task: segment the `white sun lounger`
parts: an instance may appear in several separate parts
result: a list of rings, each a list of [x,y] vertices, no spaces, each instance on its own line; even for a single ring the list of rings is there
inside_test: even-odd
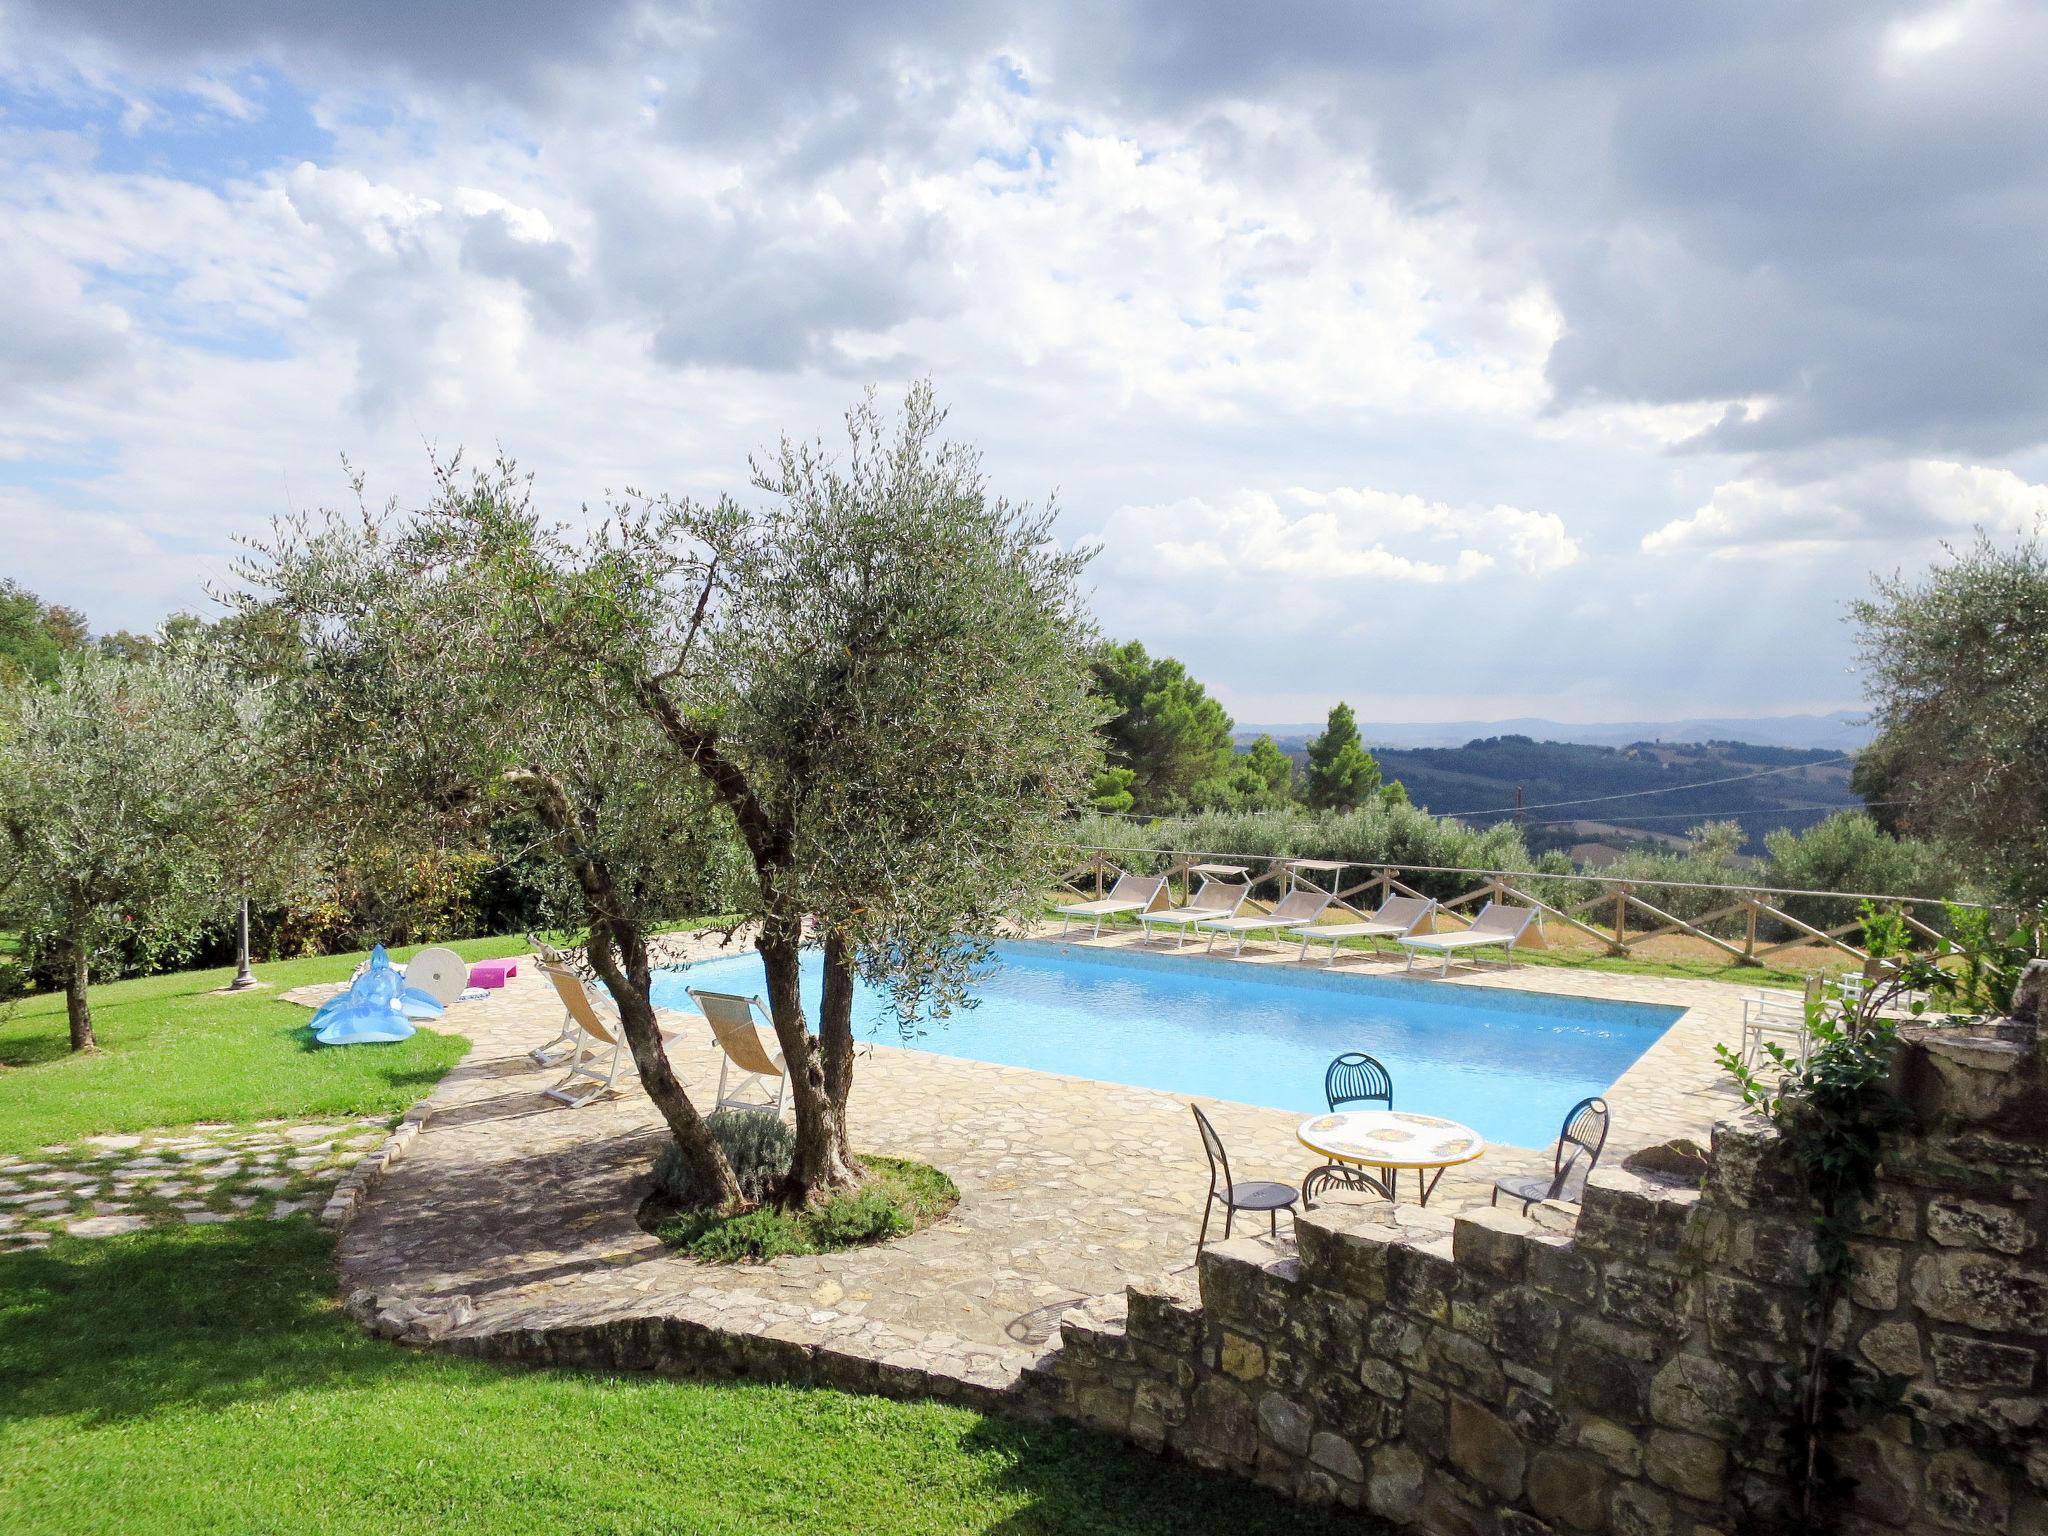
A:
[[[1236,916],[1250,890],[1249,881],[1224,881],[1211,878],[1203,881],[1192,898],[1184,906],[1163,911],[1139,913],[1139,919],[1150,932],[1155,926],[1175,928],[1176,948],[1180,948],[1189,932],[1200,922]]]
[[[731,1109],[780,1113],[787,1086],[786,1060],[775,1042],[771,1018],[761,998],[692,989],[688,991],[708,1020],[721,1051],[721,1075],[714,1112]],[[736,1067],[741,1075],[729,1093],[726,1086],[729,1072]],[[765,1037],[754,1021],[757,1010],[768,1031]]]
[[[625,1039],[615,1004],[609,995],[591,991],[575,973],[543,962],[536,968],[551,981],[566,1009],[564,1033],[574,1032],[575,1045],[562,1078],[542,1092],[544,1096],[576,1109],[615,1089]],[[663,1041],[673,1039],[687,1020],[672,1014],[659,1025]],[[528,1054],[538,1062],[556,1042]],[[601,1072],[596,1063],[608,1053],[608,1061]]]
[[[1332,898],[1328,893],[1309,887],[1303,887],[1284,894],[1269,913],[1198,921],[1196,928],[1209,933],[1208,951],[1212,953],[1218,936],[1235,936],[1236,944],[1233,955],[1241,954],[1246,939],[1253,933],[1267,931],[1290,933],[1315,921],[1328,906]]]
[[[1420,954],[1435,954],[1441,957],[1440,975],[1447,976],[1452,957],[1459,953],[1490,947],[1504,947],[1510,965],[1513,949],[1535,915],[1535,908],[1506,906],[1490,900],[1465,931],[1440,934],[1404,936],[1396,941],[1409,952],[1406,970],[1411,970]]]
[[[1063,918],[1061,934],[1065,935],[1071,922],[1076,919],[1093,919],[1092,937],[1099,937],[1104,921],[1119,915],[1135,915],[1160,909],[1167,901],[1167,876],[1142,876],[1122,871],[1106,896],[1089,901],[1060,907],[1056,910]]]
[[[1331,951],[1325,967],[1333,967],[1343,940],[1351,938],[1403,938],[1414,933],[1437,910],[1434,898],[1394,895],[1388,897],[1370,917],[1354,922],[1314,926],[1301,931],[1302,944],[1298,959],[1306,960],[1310,942],[1328,941]]]

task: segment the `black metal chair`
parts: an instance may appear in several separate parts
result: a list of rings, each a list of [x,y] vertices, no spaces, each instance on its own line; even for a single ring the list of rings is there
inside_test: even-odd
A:
[[[1489,1204],[1496,1204],[1501,1193],[1522,1201],[1524,1214],[1535,1203],[1548,1199],[1576,1203],[1581,1199],[1586,1180],[1597,1163],[1608,1135],[1610,1115],[1604,1099],[1594,1096],[1581,1101],[1566,1115],[1555,1150],[1553,1175],[1508,1176],[1497,1179]]]
[[[1213,1126],[1198,1106],[1191,1105],[1210,1167],[1210,1180],[1198,1246],[1198,1255],[1203,1249],[1214,1206],[1221,1202],[1226,1212],[1224,1239],[1231,1237],[1236,1210],[1263,1211],[1268,1214],[1271,1235],[1277,1238],[1277,1212],[1287,1208],[1292,1216],[1298,1193],[1290,1184],[1259,1180],[1237,1183],[1232,1181],[1225,1148]]]
[[[1390,1110],[1393,1106],[1393,1087],[1389,1073],[1376,1058],[1361,1052],[1348,1052],[1335,1057],[1326,1071],[1325,1092],[1329,1109],[1334,1112],[1343,1106],[1358,1103],[1379,1103]]]
[[[1389,1182],[1361,1167],[1331,1163],[1323,1165],[1311,1171],[1304,1180],[1301,1190],[1303,1209],[1313,1209],[1316,1199],[1334,1189],[1373,1196],[1391,1202],[1396,1198]]]

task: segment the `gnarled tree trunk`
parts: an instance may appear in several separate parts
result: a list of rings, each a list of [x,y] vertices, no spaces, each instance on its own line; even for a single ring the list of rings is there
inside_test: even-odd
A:
[[[819,1044],[826,1094],[833,1107],[842,1158],[858,1172],[860,1167],[849,1145],[847,1107],[854,1076],[854,1040],[852,1028],[852,1009],[855,986],[853,945],[844,935],[835,931],[827,935],[823,956],[823,980],[820,1011]]]
[[[788,1191],[790,1202],[800,1204],[858,1184],[858,1172],[846,1154],[844,1130],[838,1108],[828,1093],[821,1053],[806,1026],[800,992],[800,919],[773,915],[764,921],[757,944],[766,972],[771,1017],[783,1052],[796,1118],[796,1142]]]
[[[587,854],[570,799],[558,779],[535,768],[508,773],[507,780],[528,794],[550,831],[552,843],[577,880],[583,898],[590,937],[588,952],[592,965],[611,992],[641,1081],[690,1169],[692,1189],[714,1193],[718,1207],[737,1206],[742,1196],[730,1165],[668,1061],[651,1000],[651,978],[644,935],[636,924],[623,916],[609,866]]]

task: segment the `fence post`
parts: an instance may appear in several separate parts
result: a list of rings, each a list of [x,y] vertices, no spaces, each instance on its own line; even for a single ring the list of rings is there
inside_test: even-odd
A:
[[[1626,956],[1629,952],[1625,939],[1625,930],[1627,919],[1627,897],[1630,887],[1624,883],[1616,886],[1612,926],[1613,932],[1613,953]]]
[[[1099,851],[1093,855],[1092,862],[1094,885],[1094,894],[1099,900],[1104,894],[1105,855]]]
[[[1752,895],[1746,898],[1745,923],[1745,939],[1743,955],[1744,960],[1754,964],[1757,941],[1759,913],[1756,898]]]

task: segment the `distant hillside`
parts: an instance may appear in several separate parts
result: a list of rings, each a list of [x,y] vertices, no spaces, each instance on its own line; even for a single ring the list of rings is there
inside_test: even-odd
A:
[[[1541,741],[1515,734],[1473,740],[1455,748],[1374,748],[1385,775],[1403,782],[1413,800],[1438,814],[1457,815],[1481,825],[1512,818],[1517,786],[1522,791],[1528,840],[1534,850],[1601,843],[1614,848],[1636,840],[1666,842],[1701,820],[1738,820],[1746,831],[1748,851],[1761,852],[1764,833],[1781,827],[1804,829],[1833,811],[1862,804],[1849,786],[1850,766],[1839,753],[1723,740],[1690,744],[1640,742],[1620,747]]]
[[[1783,747],[1804,747],[1839,752],[1860,750],[1871,737],[1855,712],[1838,712],[1753,718],[1704,718],[1679,721],[1576,724],[1534,718],[1485,722],[1384,723],[1359,720],[1360,729],[1368,745],[1418,748],[1455,747],[1479,738],[1518,735],[1540,741],[1621,747],[1645,741],[1686,743],[1728,741]],[[1236,733],[1240,744],[1270,733],[1285,747],[1297,746],[1323,727],[1320,723],[1240,727]]]

